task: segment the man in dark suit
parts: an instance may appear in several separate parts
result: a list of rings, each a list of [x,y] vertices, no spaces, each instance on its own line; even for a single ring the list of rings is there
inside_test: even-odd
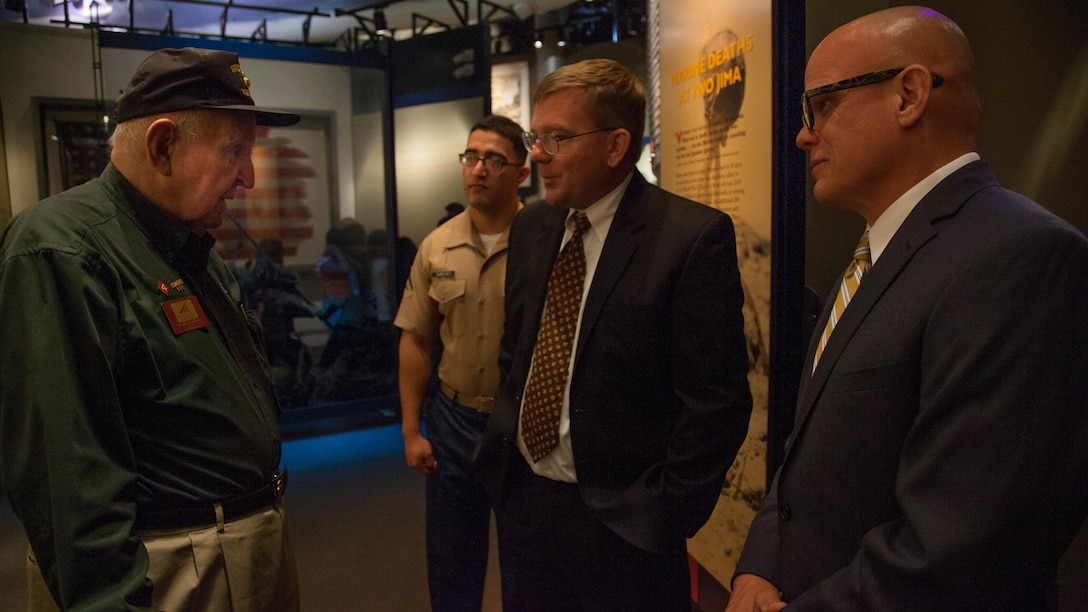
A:
[[[824,205],[854,211],[866,219],[868,248],[859,248],[860,286],[842,309],[838,294],[857,282],[847,281],[830,297],[815,331],[784,461],[752,526],[738,566],[729,611],[820,610],[1056,610],[1056,562],[1086,516],[1088,487],[1088,239],[1029,199],[1002,188],[975,151],[980,106],[974,85],[972,51],[962,31],[944,15],[919,7],[897,7],[860,18],[831,33],[812,53],[805,76],[804,123],[796,143],[809,154],[816,198]]]
[[[476,461],[496,508],[506,610],[690,610],[690,597],[685,542],[707,520],[720,494],[726,472],[744,438],[751,409],[734,228],[729,216],[650,186],[634,167],[641,153],[646,93],[630,70],[611,60],[587,60],[552,72],[537,88],[528,144],[546,189],[545,202],[526,206],[513,222],[508,259],[505,329],[499,356],[503,382]],[[584,282],[579,279],[573,319],[567,327],[568,345],[554,390],[554,424],[540,427],[534,389],[549,360],[543,350],[550,313],[562,301],[547,287],[562,246],[570,242],[584,252]],[[553,441],[539,445],[538,429]]]

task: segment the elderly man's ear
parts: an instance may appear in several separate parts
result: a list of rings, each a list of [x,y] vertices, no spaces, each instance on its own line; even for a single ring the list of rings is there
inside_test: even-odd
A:
[[[176,122],[167,118],[161,118],[154,121],[148,128],[145,134],[145,145],[148,161],[157,171],[165,176],[169,176],[172,171],[172,156],[175,151],[175,146],[179,140],[179,132]]]

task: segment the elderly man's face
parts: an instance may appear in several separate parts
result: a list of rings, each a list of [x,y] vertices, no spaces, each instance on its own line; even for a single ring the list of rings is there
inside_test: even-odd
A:
[[[178,188],[175,192],[180,201],[171,203],[171,210],[198,233],[218,227],[223,223],[226,207],[226,200],[234,198],[238,187],[250,188],[254,186],[254,170],[251,156],[255,139],[255,119],[253,113],[234,111],[209,111],[200,135],[183,138],[174,157],[174,179]]]

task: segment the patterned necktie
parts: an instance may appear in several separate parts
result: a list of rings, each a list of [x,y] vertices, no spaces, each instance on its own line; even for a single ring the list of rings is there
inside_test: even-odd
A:
[[[813,362],[813,372],[816,367],[835,326],[857,290],[863,277],[869,270],[871,259],[868,229],[863,234],[854,252],[853,260],[844,273],[834,305],[816,350]]]
[[[590,228],[590,223],[584,212],[576,212],[573,235],[558,255],[548,281],[544,313],[533,357],[532,367],[525,392],[522,420],[522,437],[535,463],[557,446],[560,415],[585,281],[585,258],[581,236]]]

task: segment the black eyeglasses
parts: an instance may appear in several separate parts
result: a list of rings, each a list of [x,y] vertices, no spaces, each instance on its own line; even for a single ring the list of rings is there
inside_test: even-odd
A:
[[[482,157],[477,153],[473,151],[469,151],[459,154],[459,161],[464,167],[471,168],[475,167],[478,162],[483,161],[486,168],[493,171],[500,171],[505,165],[515,166],[519,166],[520,164],[509,162],[504,158],[500,156],[496,156]]]
[[[549,155],[555,155],[559,150],[559,143],[562,141],[577,138],[582,136],[604,131],[622,129],[618,127],[605,127],[569,136],[561,136],[548,132],[537,135],[535,132],[523,132],[523,141],[527,150],[531,151],[538,138],[542,150]]]
[[[857,76],[841,81],[804,91],[802,95],[802,117],[804,126],[809,130],[813,129],[814,121],[814,116],[811,104],[811,99],[816,96],[843,90],[879,83],[894,77],[906,69],[902,67],[877,71]],[[934,74],[932,78],[933,88],[939,87],[945,82],[943,78]]]

